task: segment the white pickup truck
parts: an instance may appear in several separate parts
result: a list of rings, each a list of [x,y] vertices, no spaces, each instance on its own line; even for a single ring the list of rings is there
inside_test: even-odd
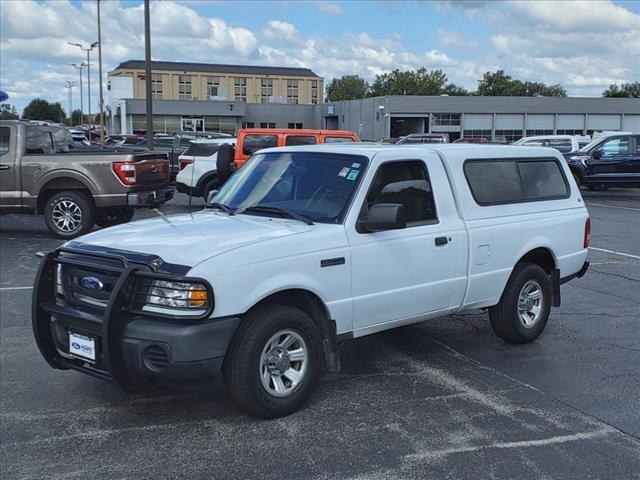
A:
[[[560,284],[585,274],[590,224],[585,204],[564,160],[555,149],[533,147],[457,145],[394,146],[333,144],[261,150],[230,178],[203,212],[138,221],[91,233],[47,254],[39,269],[34,290],[33,329],[41,352],[53,368],[72,369],[115,382],[126,391],[134,391],[150,381],[164,384],[209,383],[220,372],[231,397],[251,413],[263,417],[285,416],[301,407],[309,397],[322,369],[339,370],[339,344],[350,339],[466,310],[488,309],[490,323],[496,334],[509,343],[533,342],[545,328],[552,306],[560,305]]]

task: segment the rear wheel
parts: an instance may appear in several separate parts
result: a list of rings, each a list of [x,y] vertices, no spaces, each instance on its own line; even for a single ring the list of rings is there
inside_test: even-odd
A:
[[[550,276],[537,264],[523,263],[515,268],[509,280],[498,305],[489,309],[489,315],[492,328],[499,337],[508,342],[515,343],[528,343],[539,337],[546,325],[549,317],[552,300],[552,292]]]
[[[87,233],[93,228],[95,215],[94,206],[84,193],[73,191],[63,191],[54,193],[48,200],[44,209],[45,222],[50,231],[59,238],[68,239]]]
[[[234,401],[254,415],[265,418],[281,417],[295,412],[307,401],[316,383],[320,373],[321,349],[321,339],[317,326],[307,314],[296,308],[283,305],[272,305],[252,310],[243,320],[242,324],[236,333],[227,353],[223,370],[225,385]]]
[[[208,199],[209,193],[213,190],[217,188],[218,188],[218,181],[217,177],[207,181],[204,185],[202,193],[205,203]]]
[[[96,224],[101,227],[104,228],[124,223],[131,221],[134,215],[134,208],[130,207],[115,207],[111,208],[104,208],[99,210],[96,220]]]

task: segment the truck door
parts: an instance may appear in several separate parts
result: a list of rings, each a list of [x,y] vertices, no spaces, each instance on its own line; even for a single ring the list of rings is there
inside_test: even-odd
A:
[[[597,149],[603,155],[599,158],[593,158],[587,161],[590,171],[589,180],[599,180],[604,182],[625,181],[626,171],[631,163],[632,159],[630,136],[622,136],[609,139],[603,142]]]
[[[20,190],[17,184],[18,177],[17,172],[18,166],[16,162],[17,158],[15,130],[8,126],[0,126],[0,207],[21,207],[21,201]]]
[[[452,308],[452,303],[464,288],[466,260],[466,231],[456,211],[448,181],[439,158],[434,154],[425,154],[429,160],[416,159],[412,151],[413,159],[385,161],[377,168],[364,198],[360,194],[359,218],[363,218],[371,206],[377,203],[399,203],[405,206],[407,225],[404,229],[368,233],[358,231],[357,223],[347,227],[351,251],[352,271],[352,291],[354,304],[353,331],[390,322],[409,323],[436,312],[445,312]]]

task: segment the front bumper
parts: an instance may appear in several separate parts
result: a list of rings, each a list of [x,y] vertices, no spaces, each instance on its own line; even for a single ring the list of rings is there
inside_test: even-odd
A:
[[[173,198],[174,191],[171,187],[162,189],[144,192],[132,192],[127,194],[127,204],[130,206],[152,206],[161,204]]]
[[[47,254],[39,268],[34,289],[32,318],[34,335],[39,349],[46,360],[54,368],[75,370],[113,382],[125,391],[134,392],[139,386],[149,383],[177,386],[209,383],[219,374],[227,348],[240,322],[238,317],[197,320],[172,320],[136,313],[127,307],[133,278],[137,270],[144,270],[143,266],[125,263],[109,297],[108,303],[102,314],[69,304],[56,294],[56,266],[70,261],[60,256],[59,251]],[[69,331],[95,339],[96,349],[94,362],[69,355]]]

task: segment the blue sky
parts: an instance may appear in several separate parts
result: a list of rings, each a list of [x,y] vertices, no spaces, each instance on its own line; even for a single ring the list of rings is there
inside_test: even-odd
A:
[[[409,2],[387,1],[273,1],[165,1],[152,3],[152,57],[163,60],[294,66],[309,67],[327,80],[341,75],[355,73],[371,80],[378,74],[392,70],[423,67],[444,70],[452,81],[472,90],[484,71],[502,68],[517,78],[561,84],[574,96],[598,96],[609,84],[640,80],[640,1],[451,1]],[[0,2],[0,89],[10,92],[10,102],[20,110],[36,96],[60,102],[67,108],[64,80],[77,81],[77,73],[67,64],[82,61],[78,48],[67,46],[67,41],[89,43],[97,39],[95,1],[56,1],[4,0]],[[106,72],[125,59],[144,59],[142,2],[138,1],[103,0],[103,55]],[[92,112],[97,109],[97,69],[92,72]]]

